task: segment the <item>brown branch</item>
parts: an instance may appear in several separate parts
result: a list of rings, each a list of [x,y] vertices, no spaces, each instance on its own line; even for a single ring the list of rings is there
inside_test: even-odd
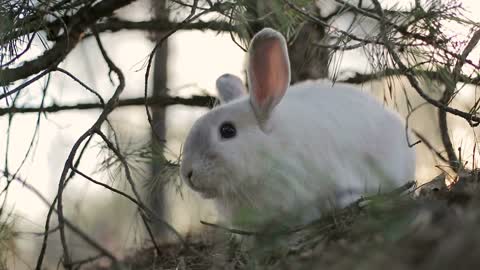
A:
[[[175,97],[167,96],[159,96],[155,97],[148,97],[145,103],[145,98],[132,98],[119,100],[116,107],[120,107],[144,105],[162,107],[174,105],[180,105],[202,107],[206,107],[210,108],[217,103],[216,98],[212,96],[193,96],[190,98]],[[54,105],[42,107],[18,107],[0,108],[0,116],[12,113],[33,113],[38,112],[47,113],[51,113],[63,111],[74,110],[104,109],[104,105],[97,103],[80,103],[72,105]]]
[[[101,186],[110,191],[114,193],[116,193],[126,198],[136,205],[139,205],[139,203],[136,199],[124,192],[101,182],[96,180],[82,172],[77,169],[72,167],[72,171],[86,179],[91,182],[97,185]]]
[[[116,257],[110,252],[104,248],[93,239],[91,238],[67,219],[64,220],[65,225],[87,243],[93,247],[103,255],[111,259],[114,265],[118,265],[118,261]],[[11,179],[18,182],[24,187],[25,187],[36,195],[42,202],[48,206],[52,205],[40,191],[31,185],[27,182],[17,177]],[[49,208],[54,210],[51,212],[58,212],[53,208]],[[45,234],[48,235],[50,231],[46,231]],[[38,270],[43,269],[38,267],[37,267]],[[4,173],[6,172],[1,172]]]
[[[100,23],[96,23],[95,27],[98,32],[116,32],[122,30],[142,30],[149,31],[164,32],[169,31],[173,29],[182,30],[202,30],[200,31],[208,30],[230,32],[236,32],[235,27],[227,22],[221,21],[200,21],[184,24],[177,22],[173,22],[165,20],[155,20],[132,22],[134,21],[127,21],[115,18]]]
[[[100,130],[101,125],[106,121],[108,115],[113,111],[117,104],[120,95],[123,91],[125,87],[125,77],[121,71],[111,60],[105,51],[97,34],[96,36],[96,40],[103,57],[111,71],[112,71],[118,76],[119,83],[115,91],[105,106],[102,112],[96,121],[88,130],[84,132],[74,144],[65,162],[59,182],[57,194],[58,198],[57,203],[57,213],[61,243],[64,251],[64,267],[68,269],[72,268],[71,260],[66,241],[65,228],[64,230],[65,219],[63,211],[63,193],[66,183],[67,175],[73,166],[73,160],[81,144],[88,138]],[[50,216],[47,216],[47,224],[50,220]]]
[[[187,98],[167,96],[148,97],[146,102],[144,97],[138,98],[132,98],[119,100],[117,106],[119,107],[146,105],[154,107],[164,107],[174,105],[183,105],[187,106],[212,108],[217,102],[216,96],[208,96],[194,95],[193,97]],[[85,102],[87,103],[81,103],[69,105],[56,105],[56,104],[44,107],[16,107],[0,108],[0,116],[1,116],[11,113],[34,113],[38,112],[47,113],[53,113],[62,111],[79,110],[102,109],[103,105],[99,103]],[[385,77],[396,76],[407,76],[399,69],[387,69],[383,71],[368,74],[356,73],[353,76],[343,80],[337,80],[340,82],[355,84],[362,84],[374,80],[378,80]],[[432,71],[418,71],[413,72],[416,74],[432,80],[442,80],[443,76],[440,72]],[[480,85],[480,78],[470,78],[467,76],[460,74],[457,81],[469,84]]]
[[[51,68],[50,67],[48,68],[42,72],[18,86],[11,90],[7,91],[6,92],[4,88],[4,93],[0,94],[0,99],[10,96],[20,91],[26,87],[30,85],[43,77],[51,72]],[[0,76],[0,87],[2,79]],[[1,72],[0,75],[1,77]]]
[[[444,157],[433,145],[427,138],[417,131],[412,129],[412,131],[421,141],[429,150],[433,151],[433,152],[438,158],[444,162],[448,162],[447,158]]]
[[[104,106],[105,104],[105,102],[101,95],[96,91],[92,88],[87,85],[75,76],[68,71],[61,68],[57,68],[54,70],[62,73],[66,75],[79,84],[83,87],[88,91],[93,94],[97,97],[101,105]]]
[[[477,30],[472,37],[466,46],[459,59],[457,59],[456,63],[452,71],[450,78],[444,80],[445,90],[440,101],[440,102],[447,106],[451,101],[455,94],[456,86],[458,81],[460,81],[461,74],[461,70],[464,65],[466,61],[468,56],[476,46],[480,40],[480,30]],[[461,168],[462,164],[455,152],[449,133],[448,125],[447,120],[447,112],[440,109],[438,112],[438,116],[441,139],[448,157],[448,162],[451,168],[456,172]]]
[[[212,96],[195,95],[189,98],[166,96],[148,97],[145,103],[145,98],[136,98],[122,99],[118,101],[117,107],[121,107],[145,105],[156,107],[165,107],[173,105],[182,105],[196,107],[203,107],[212,108],[217,102],[217,98]],[[69,105],[56,105],[56,104],[44,107],[16,107],[0,108],[0,116],[1,116],[11,113],[34,113],[38,112],[47,113],[52,113],[64,111],[75,110],[103,109],[103,105],[99,103],[87,102]],[[340,82],[355,84],[362,84],[374,80],[378,80],[384,77],[395,76],[406,76],[401,70],[395,69],[387,69],[383,71],[369,74],[356,73],[353,76],[343,80],[337,80]],[[441,80],[442,76],[439,72],[431,71],[416,71],[414,72],[433,80]],[[469,78],[464,75],[460,75],[457,81],[469,84],[480,85],[480,78]]]
[[[106,256],[102,254],[97,254],[99,255],[92,256],[76,261],[72,261],[72,265],[75,265],[75,269],[81,269],[80,267],[85,264],[90,263],[91,263],[104,257]]]
[[[100,19],[110,17],[114,11],[129,4],[136,0],[104,0],[93,6],[85,6],[72,16],[66,16],[58,19],[52,22],[38,23],[39,27],[34,27],[28,31],[20,31],[17,35],[9,38],[13,39],[20,35],[24,35],[43,30],[50,34],[61,32],[58,30],[65,26],[66,33],[58,37],[50,37],[49,39],[54,40],[55,44],[36,59],[24,62],[20,67],[0,69],[0,86],[6,86],[18,80],[23,79],[47,69],[55,68],[81,40],[91,34],[85,35],[86,29],[96,29],[97,33],[106,31],[115,32],[123,29],[138,30],[160,31],[195,30],[210,30],[236,32],[235,27],[227,22],[223,21],[193,21],[201,15],[211,12],[218,12],[223,10],[224,6],[228,6],[228,3],[219,3],[186,21],[180,22],[161,21],[157,20],[135,22],[116,19],[111,19],[101,23],[97,23]],[[8,96],[5,92],[0,98]]]
[[[386,77],[401,76],[405,76],[404,71],[397,69],[393,69],[389,68],[384,70],[367,74],[361,73],[356,72],[353,76],[343,80],[338,80],[341,82],[355,84],[360,84],[374,80],[378,80]],[[417,77],[424,77],[433,80],[444,81],[445,75],[440,71],[418,70],[410,69],[412,73],[416,74]],[[480,85],[480,77],[471,78],[467,76],[462,74],[458,74],[458,82],[475,85]]]
[[[36,270],[40,270],[42,269],[42,265],[46,250],[47,246],[48,238],[49,234],[45,233],[43,239],[41,247],[39,254],[37,258],[37,263],[35,268]],[[47,214],[47,222],[45,223],[45,227],[44,231],[46,232],[50,231],[49,226],[49,220],[55,209],[55,205],[58,199],[58,194],[57,194],[54,199],[52,203],[50,205],[49,210]],[[90,142],[91,142],[92,136],[89,137],[89,138],[83,146],[72,168],[73,169],[77,168],[80,164],[80,162]],[[72,179],[74,175],[74,174],[73,170],[66,180],[66,183]],[[59,229],[57,225],[57,230]]]

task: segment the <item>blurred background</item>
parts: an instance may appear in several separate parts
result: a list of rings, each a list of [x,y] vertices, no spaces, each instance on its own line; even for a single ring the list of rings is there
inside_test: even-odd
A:
[[[76,81],[63,72],[53,72],[31,83],[16,95],[0,99],[0,167],[5,175],[0,184],[4,187],[2,213],[12,235],[3,244],[9,269],[30,269],[35,265],[42,246],[48,207],[29,187],[33,187],[51,203],[57,194],[61,175],[72,147],[82,134],[92,126],[102,112],[102,108],[80,109],[78,104],[99,104],[96,95],[88,92],[78,81],[94,90],[107,101],[118,87],[117,74],[111,73],[92,31],[85,31],[81,39],[58,66],[74,76]],[[103,125],[104,133],[114,139],[130,164],[133,178],[145,202],[179,232],[184,235],[193,234],[203,228],[199,220],[215,221],[215,214],[210,201],[200,198],[181,183],[177,174],[180,149],[191,126],[216,100],[191,99],[200,106],[176,104],[151,107],[152,126],[149,122],[143,100],[148,59],[156,44],[174,28],[164,23],[169,20],[179,23],[189,15],[197,1],[138,0],[121,7],[110,17],[101,19],[96,27],[105,50],[125,76],[125,88],[119,99],[131,101],[132,105],[117,107],[108,117],[109,122]],[[343,31],[360,36],[376,35],[379,24],[367,18],[360,19],[355,12],[338,12],[345,6],[334,0],[294,1],[292,6],[280,5],[292,13],[287,13],[253,1],[258,17],[284,15],[285,19],[268,21],[290,38],[294,81],[329,78],[353,83],[408,118],[409,126],[423,138],[417,146],[417,165],[416,180],[420,183],[430,180],[444,170],[449,171],[447,162],[442,161],[434,151],[444,154],[444,145],[439,131],[438,110],[429,103],[412,110],[425,102],[412,87],[407,78],[398,73],[388,77],[377,71],[388,69],[392,61],[374,47],[359,46],[348,50],[338,48],[351,45],[354,40],[324,41],[325,35]],[[180,27],[155,51],[148,79],[147,97],[177,97],[189,100],[195,96],[216,96],[215,80],[224,73],[232,73],[245,80],[245,48],[251,35],[262,26],[256,21],[243,29],[239,26],[250,21],[211,13],[196,17],[191,27]],[[76,174],[62,193],[65,216],[115,255],[121,257],[140,247],[151,243],[136,206],[128,200]],[[97,135],[89,141],[78,165],[80,171],[103,183],[132,194],[120,162]],[[448,114],[449,136],[457,155],[471,168],[477,166],[475,130],[465,119]],[[49,33],[39,31],[30,42],[19,42],[17,50],[29,49],[10,65],[6,46],[2,38],[2,69],[21,67],[23,63],[37,58],[59,41],[49,40]],[[446,18],[441,26],[444,34],[450,38],[444,46],[453,51],[462,49],[472,33],[471,25]],[[476,108],[477,96],[476,85],[466,83],[458,87],[451,106],[466,111]],[[453,8],[461,4],[463,17],[479,22],[480,4],[474,0],[456,1],[424,1],[425,6],[436,5],[450,7],[454,17]],[[52,270],[62,257],[63,251],[58,233],[54,230],[49,237],[43,265]],[[297,6],[325,19],[333,30],[319,31],[318,26],[298,28],[298,20],[306,21],[305,17],[292,15]],[[66,233],[73,261],[96,255],[88,244],[73,233]],[[433,98],[440,99],[444,91],[442,84],[434,80],[422,80],[421,87]],[[45,5],[50,7],[63,1],[1,1],[2,8]],[[312,51],[303,47],[312,39],[324,42],[314,53],[325,58],[308,60],[301,52]],[[409,10],[417,1],[380,1],[385,9]],[[16,113],[10,108],[29,108],[54,106],[74,106],[43,113],[34,112]],[[155,224],[152,229],[160,241],[174,241],[175,237],[163,225]],[[356,7],[373,5],[369,1],[345,1]],[[1,29],[6,37],[10,18],[3,17]],[[42,15],[48,22],[58,21],[58,15],[47,13]],[[201,2],[196,14],[203,12],[213,1]],[[477,48],[467,58],[474,63],[479,63]],[[69,17],[84,6],[80,4],[62,15]],[[117,22],[154,22],[129,27]],[[241,10],[249,1],[229,1]],[[58,222],[53,214],[50,228],[56,229]],[[231,25],[236,32],[219,29],[224,25]],[[13,89],[23,82],[15,81],[6,88]],[[6,172],[22,180],[8,180]],[[202,22],[222,22],[219,26],[212,23],[202,27]],[[422,51],[413,52],[421,63]],[[109,1],[89,1],[93,6]],[[361,74],[374,74],[368,79],[362,78]],[[465,74],[477,74],[466,67]]]

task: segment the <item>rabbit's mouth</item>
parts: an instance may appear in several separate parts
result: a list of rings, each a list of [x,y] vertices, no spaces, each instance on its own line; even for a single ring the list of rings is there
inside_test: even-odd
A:
[[[217,197],[217,192],[213,189],[209,189],[203,188],[203,189],[195,187],[192,186],[192,189],[199,193],[202,197],[202,198],[207,199],[211,199]]]
[[[203,199],[209,199],[217,197],[217,191],[214,189],[210,188],[200,187],[194,184],[192,180],[189,178],[187,178],[187,181],[191,189],[195,191],[201,195]]]
[[[211,190],[206,190],[198,191],[203,198],[206,199],[211,199],[217,197],[217,192],[215,190],[209,189]]]

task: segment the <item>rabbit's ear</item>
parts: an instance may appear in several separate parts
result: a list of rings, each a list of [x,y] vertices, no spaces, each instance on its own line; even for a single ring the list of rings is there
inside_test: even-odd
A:
[[[224,74],[216,80],[216,85],[220,100],[222,104],[226,103],[243,96],[246,95],[246,90],[240,78],[234,75],[230,74]]]
[[[283,36],[278,32],[269,28],[265,28],[256,34],[252,39],[249,50],[249,56],[248,73],[250,92],[250,101],[261,128],[263,129],[272,111],[280,101],[284,95],[290,83],[290,65],[288,55],[286,42]]]

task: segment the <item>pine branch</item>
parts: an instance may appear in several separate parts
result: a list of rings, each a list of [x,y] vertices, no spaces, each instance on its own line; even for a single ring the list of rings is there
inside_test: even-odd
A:
[[[186,30],[202,30],[200,31],[208,30],[230,32],[236,32],[235,27],[225,21],[200,21],[184,24],[177,22],[162,20],[136,21],[138,22],[131,21],[127,21],[115,18],[113,18],[103,22],[99,23],[94,26],[98,32],[116,32],[122,30],[140,30],[162,32],[169,31],[173,29]]]
[[[65,24],[61,24],[65,29],[65,33],[58,37],[54,45],[40,56],[33,60],[25,62],[17,68],[10,68],[0,69],[0,86],[6,86],[18,80],[23,79],[40,72],[54,67],[59,64],[78,43],[81,39],[86,29],[101,19],[112,15],[114,11],[129,4],[136,0],[104,0],[93,6],[86,6],[78,10],[75,14],[68,18],[61,19]],[[0,98],[4,98],[6,96],[1,96]]]
[[[378,80],[382,79],[386,77],[401,76],[405,76],[404,70],[396,69],[389,68],[378,72],[368,73],[360,73],[356,72],[353,76],[341,81],[342,82],[354,84],[360,84],[368,82],[374,80]],[[443,82],[445,80],[445,76],[449,74],[444,74],[444,71],[415,70],[410,71],[418,77],[423,77],[429,79]],[[480,85],[480,77],[475,77],[471,78],[463,74],[457,74],[457,80],[462,83],[476,85]]]

